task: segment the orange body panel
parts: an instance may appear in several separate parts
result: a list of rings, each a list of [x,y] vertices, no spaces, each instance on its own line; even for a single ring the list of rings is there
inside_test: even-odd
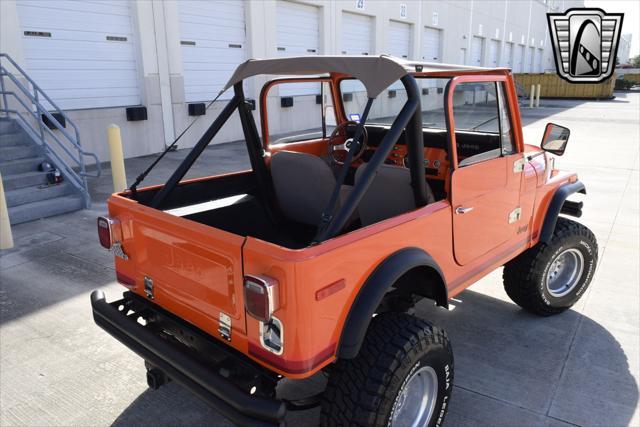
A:
[[[144,276],[152,277],[156,291],[154,302],[219,339],[218,322],[221,310],[232,318],[232,336],[228,344],[273,371],[291,378],[304,378],[310,376],[335,359],[336,350],[348,312],[365,280],[386,257],[403,248],[414,247],[423,249],[439,264],[451,298],[482,277],[537,243],[544,216],[555,189],[563,183],[575,179],[575,175],[551,170],[547,156],[538,156],[525,164],[523,172],[514,172],[514,163],[523,159],[523,152],[540,151],[538,147],[524,146],[513,81],[506,71],[497,71],[491,75],[474,76],[467,78],[505,81],[517,153],[464,168],[458,168],[455,152],[447,162],[443,150],[425,149],[425,158],[442,161],[442,172],[436,178],[450,180],[451,189],[446,199],[398,216],[370,225],[303,249],[290,249],[252,237],[240,236],[144,206],[122,195],[115,194],[109,200],[109,215],[120,220],[122,247],[130,259],[115,258],[117,273],[136,280],[132,291],[144,296]],[[259,345],[259,322],[245,313],[242,290],[243,274],[273,276],[279,283],[279,308],[273,313],[283,324],[283,355],[270,354]],[[282,149],[304,151],[318,155],[326,153],[326,140],[315,140],[269,148],[271,153]],[[508,225],[507,216],[516,206],[521,208],[521,218]],[[453,212],[459,206],[475,208],[472,215],[457,215]],[[318,292],[336,283],[335,292],[320,298]],[[263,110],[263,135],[268,135],[266,117]],[[388,159],[397,164],[405,155]],[[339,119],[344,120],[344,112],[337,108]]]

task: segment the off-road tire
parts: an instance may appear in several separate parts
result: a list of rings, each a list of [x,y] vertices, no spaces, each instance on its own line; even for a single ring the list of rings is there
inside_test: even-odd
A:
[[[594,276],[598,255],[598,250],[596,238],[588,228],[581,224],[559,216],[550,242],[546,244],[541,242],[536,245],[509,262],[504,266],[503,275],[504,288],[509,297],[518,305],[529,312],[543,316],[548,316],[560,313],[574,305],[585,292]],[[556,257],[564,251],[571,248],[578,249],[584,258],[584,266],[581,277],[575,286],[567,295],[556,297],[549,292],[546,285],[546,279],[548,271]]]
[[[419,368],[429,366],[433,368],[438,379],[436,403],[428,427],[441,427],[450,401],[454,378],[453,355],[450,343],[444,331],[408,314],[389,312],[375,317],[372,321],[358,356],[351,360],[339,360],[332,368],[326,389],[323,395],[320,426],[353,426],[370,427],[390,426],[391,415],[400,390],[409,377]]]

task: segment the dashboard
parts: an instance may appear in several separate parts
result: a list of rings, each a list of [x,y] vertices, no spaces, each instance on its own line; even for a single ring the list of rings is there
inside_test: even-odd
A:
[[[445,130],[435,129],[423,129],[424,141],[424,162],[426,177],[432,180],[446,180],[450,164],[448,159],[446,150],[447,142],[447,134]],[[375,125],[367,126],[368,138],[368,148],[362,157],[365,162],[369,160],[373,155],[389,129],[389,126]],[[404,135],[402,135],[392,149],[384,163],[400,166],[408,167],[407,146],[404,142],[405,140]]]
[[[428,179],[446,181],[450,167],[450,162],[447,155],[448,139],[447,131],[443,129],[436,129],[424,128],[423,132],[425,172]],[[499,135],[494,133],[471,131],[456,131],[456,143],[458,159],[461,160],[491,150],[499,149],[501,145]],[[360,160],[367,161],[371,158],[389,130],[389,126],[377,125],[366,125],[368,136],[368,148]],[[385,162],[389,164],[408,167],[407,148],[404,135],[401,135]]]
[[[445,180],[449,169],[449,163],[445,150],[440,148],[424,147],[424,164],[426,177],[430,179]],[[394,145],[391,152],[384,163],[400,166],[408,167],[408,154],[406,145]],[[364,161],[368,161],[375,153],[376,147],[369,147],[367,151],[362,158]]]

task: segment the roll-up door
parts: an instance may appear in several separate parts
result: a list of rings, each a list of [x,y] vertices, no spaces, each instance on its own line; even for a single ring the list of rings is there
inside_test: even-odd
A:
[[[186,102],[205,101],[214,99],[239,64],[246,60],[245,8],[243,2],[231,0],[224,1],[208,2],[197,0],[181,0],[179,4],[180,38],[184,78],[185,98]],[[233,96],[233,91],[229,90],[220,98],[227,99]]]
[[[374,53],[373,44],[374,22],[371,17],[352,13],[344,12],[342,18],[342,54],[353,55],[371,55]]]
[[[508,68],[512,68],[513,66],[513,43],[506,43],[505,45],[503,57],[501,63],[502,61],[503,66],[507,67]]]
[[[277,0],[277,7],[276,43],[278,56],[294,56],[319,55],[319,42],[320,38],[319,19],[319,11],[318,7],[289,1]],[[304,84],[299,85],[293,84],[280,87],[280,96],[310,95],[320,93],[312,89],[312,85]]]
[[[523,72],[523,68],[524,52],[525,46],[521,45],[517,45],[515,50],[514,59],[514,69],[513,69],[515,73],[521,73]]]
[[[389,53],[394,56],[407,59],[410,58],[411,40],[411,25],[405,23],[394,21],[389,21],[389,34],[388,41]]]
[[[319,54],[319,11],[317,7],[288,1],[279,0],[277,3],[277,52],[279,56],[291,56],[314,55]]]
[[[534,71],[534,62],[535,48],[533,47],[529,47],[529,51],[527,55],[526,62],[525,70],[523,70],[527,73],[533,73]]]
[[[102,2],[17,0],[17,6],[23,41],[26,70],[42,89],[63,109],[84,109],[136,105],[141,103],[137,65],[136,45],[129,2]]]
[[[473,36],[471,43],[471,64],[469,65],[476,66],[482,66],[483,48],[484,42],[483,44],[484,39],[479,37]]]
[[[406,59],[410,58],[411,42],[411,25],[405,23],[394,21],[389,21],[388,44],[388,50],[390,54],[397,57]],[[404,87],[400,81],[398,81],[389,86],[389,89],[403,91]]]
[[[462,65],[466,65],[467,61],[467,49],[465,48],[461,48],[459,52],[459,56],[458,63]]]
[[[536,72],[542,73],[544,70],[544,65],[542,60],[543,56],[543,50],[541,49],[537,49],[536,52],[536,61],[535,59],[536,67]]]
[[[499,42],[496,40],[490,40],[489,43],[489,58],[487,66],[493,68],[498,67]]]
[[[442,31],[439,29],[425,27],[423,34],[422,46],[423,50],[422,55],[423,60],[430,62],[442,62],[441,47],[441,37]]]

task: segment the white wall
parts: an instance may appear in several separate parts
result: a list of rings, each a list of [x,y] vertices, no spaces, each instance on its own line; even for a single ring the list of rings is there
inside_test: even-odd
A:
[[[628,33],[626,34],[622,34],[619,41],[618,52],[618,58],[620,64],[628,64],[630,59],[630,54],[632,39],[633,34]]]
[[[427,26],[441,30],[441,43],[442,63],[459,63],[465,52],[469,64],[471,38],[478,35],[484,38],[484,65],[488,64],[489,40],[497,40],[499,48],[498,61],[503,64],[504,42],[514,42],[514,51],[521,44],[526,46],[525,53],[529,55],[529,46],[544,49],[541,70],[555,69],[547,30],[546,11],[556,11],[582,4],[582,0],[552,0],[546,3],[540,0],[505,1],[501,0],[479,0],[459,1],[455,0],[425,1],[391,0],[386,1],[364,0],[364,8],[356,7],[362,3],[355,0],[299,0],[299,2],[319,7],[320,54],[338,54],[342,51],[341,28],[343,11],[368,15],[375,25],[372,41],[375,54],[387,53],[389,48],[388,33],[391,20],[408,23],[411,29],[410,59],[421,59],[423,30]],[[126,122],[125,108],[88,109],[71,111],[69,115],[80,127],[83,147],[96,153],[103,162],[109,159],[106,144],[106,128],[111,122],[121,126],[127,157],[159,152],[195,118],[188,116],[185,100],[180,43],[179,0],[132,1],[133,5],[135,28],[139,45],[138,54],[142,105],[148,108],[148,121]],[[247,51],[248,58],[277,57],[276,40],[276,0],[257,1],[247,1],[245,10]],[[16,0],[0,0],[0,48],[24,66],[23,38],[16,11]],[[217,102],[183,138],[179,145],[183,147],[192,147],[223,105]],[[242,138],[238,122],[236,117],[233,122],[228,124],[214,142],[218,143]],[[247,83],[246,97],[256,99],[267,77],[260,77]],[[270,115],[274,123],[282,123],[277,91],[272,92]]]

